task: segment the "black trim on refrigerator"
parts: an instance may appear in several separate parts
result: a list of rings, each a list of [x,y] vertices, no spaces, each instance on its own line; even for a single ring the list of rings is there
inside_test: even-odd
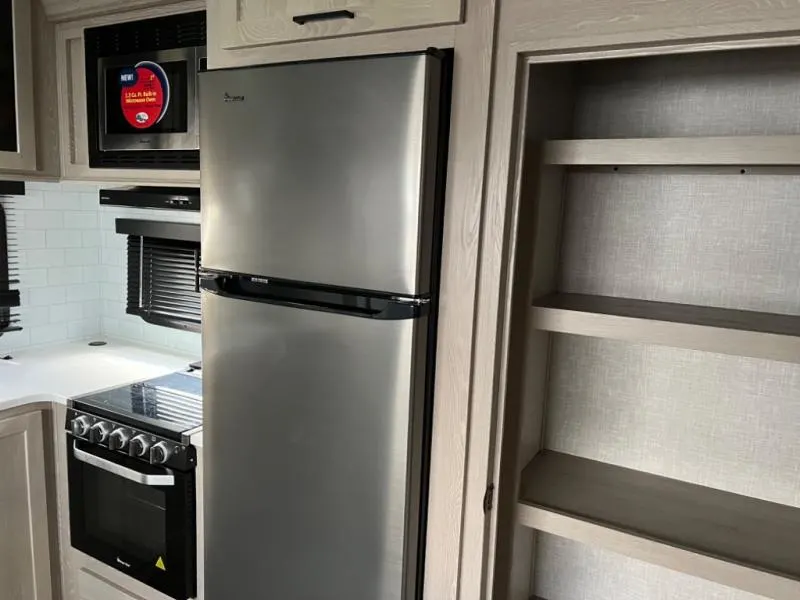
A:
[[[441,87],[439,101],[439,122],[435,190],[434,194],[435,202],[434,209],[430,288],[434,300],[432,304],[428,322],[428,363],[426,373],[423,424],[423,438],[422,469],[421,476],[418,544],[415,599],[422,600],[424,593],[424,582],[427,542],[427,529],[429,506],[430,477],[434,406],[436,358],[437,354],[439,302],[444,225],[446,183],[450,132],[454,51],[450,49],[441,49],[429,48],[426,52],[441,58]]]
[[[429,314],[430,300],[429,295],[416,297],[402,296],[370,291],[283,280],[249,275],[203,271],[200,275],[200,287],[207,292],[228,298],[286,306],[302,309],[330,312],[365,318],[388,320],[414,319]]]

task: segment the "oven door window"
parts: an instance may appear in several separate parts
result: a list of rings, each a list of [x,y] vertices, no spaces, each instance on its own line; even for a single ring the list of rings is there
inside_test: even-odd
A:
[[[195,479],[193,471],[186,473],[149,465],[116,452],[67,437],[71,539],[75,548],[176,599],[183,600],[194,596],[196,584],[195,559],[196,546],[194,489]],[[145,484],[133,481],[114,472],[116,466],[145,475],[172,475],[171,485]],[[88,456],[92,464],[80,459]]]
[[[159,557],[164,557],[167,553],[167,492],[162,488],[146,486],[128,480],[96,468],[86,468],[81,483],[86,504],[95,508],[85,513],[85,531],[87,536],[119,546],[139,561],[155,563]]]

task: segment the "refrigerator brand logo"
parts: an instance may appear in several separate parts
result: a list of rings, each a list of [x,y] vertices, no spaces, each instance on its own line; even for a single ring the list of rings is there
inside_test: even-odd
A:
[[[243,102],[246,98],[242,95],[229,95],[226,91],[223,96],[224,102],[228,103],[233,102]]]

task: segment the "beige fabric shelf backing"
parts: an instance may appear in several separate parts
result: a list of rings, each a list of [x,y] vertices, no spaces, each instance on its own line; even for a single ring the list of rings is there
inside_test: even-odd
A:
[[[533,459],[523,472],[517,518],[520,524],[580,542],[593,544],[641,560],[778,600],[796,600],[800,595],[800,554],[797,541],[800,537],[800,509],[760,500],[565,454],[543,451]]]
[[[800,317],[794,316],[612,297],[561,293],[550,295],[535,302],[533,309],[533,325],[539,330],[653,344],[789,362],[800,362]]]
[[[765,165],[771,166],[800,164],[800,136],[792,135],[780,136],[742,136],[659,138],[579,139],[549,141],[544,143],[543,162],[550,165]]]

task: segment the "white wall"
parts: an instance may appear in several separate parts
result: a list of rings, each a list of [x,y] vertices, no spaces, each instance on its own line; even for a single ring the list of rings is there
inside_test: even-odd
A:
[[[149,325],[137,317],[125,314],[126,237],[115,233],[114,222],[117,217],[141,218],[159,220],[199,222],[198,213],[100,207],[98,193],[101,186],[72,183],[26,183],[26,195],[14,199],[17,217],[19,248],[22,331],[0,335],[0,354],[26,348],[81,340],[120,339],[200,355],[200,334]]]

